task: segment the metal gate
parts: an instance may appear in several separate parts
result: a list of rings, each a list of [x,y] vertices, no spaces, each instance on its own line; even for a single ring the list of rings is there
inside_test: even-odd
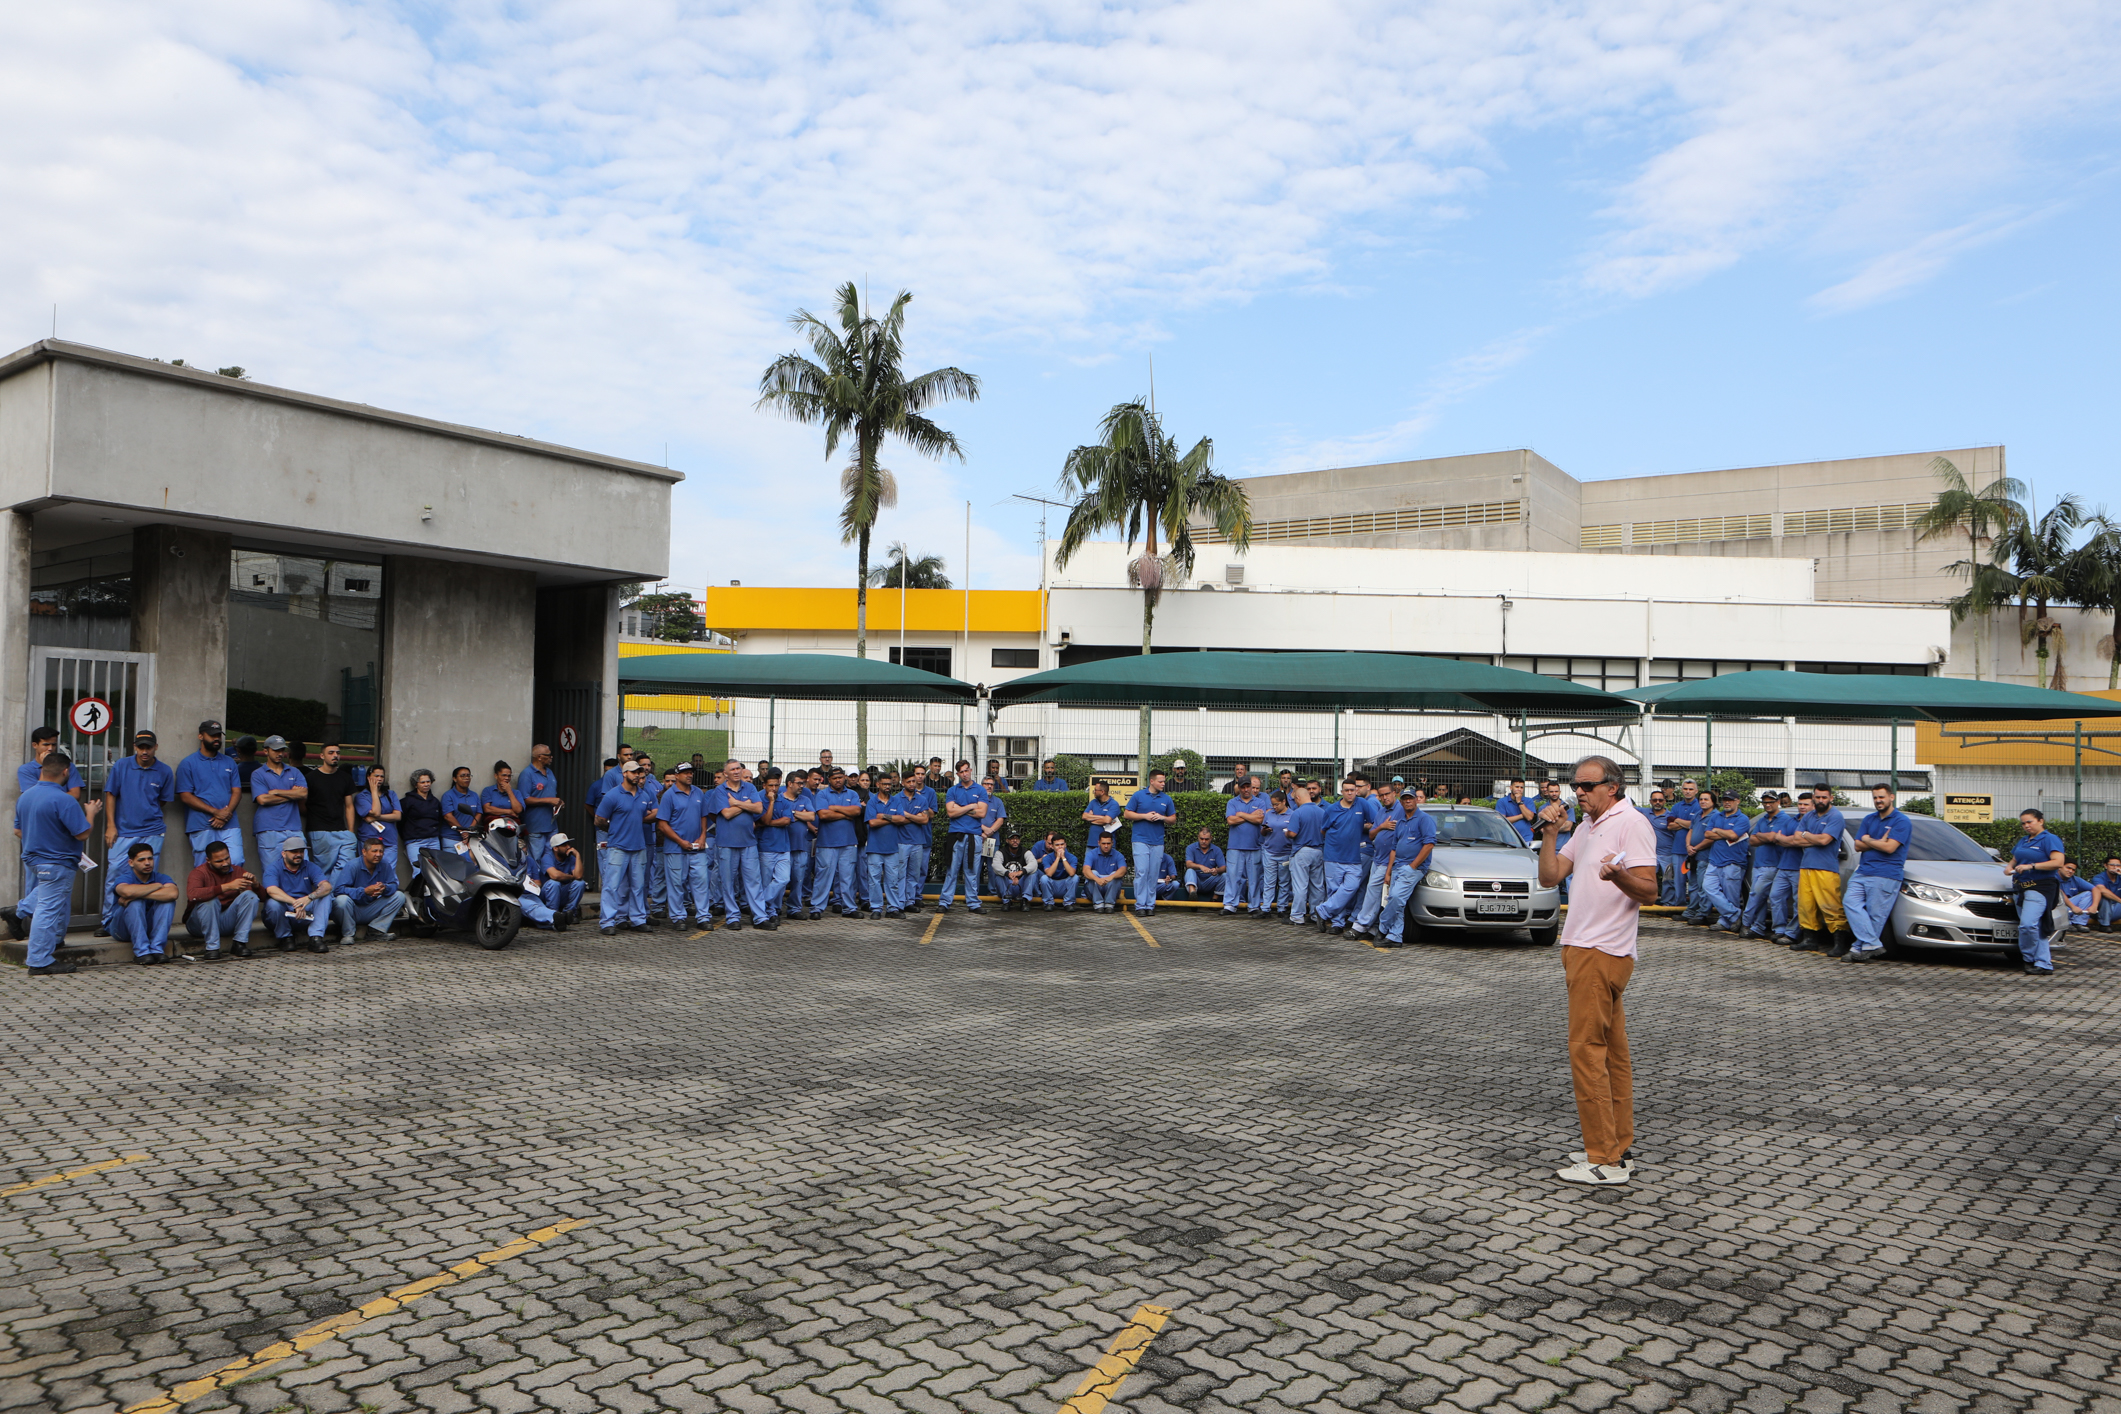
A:
[[[107,771],[114,760],[130,754],[133,731],[152,721],[154,654],[34,646],[30,651],[32,730],[46,724],[58,730],[57,748],[70,756],[85,780],[84,800],[101,799]],[[97,921],[108,862],[104,850],[104,822],[100,817],[91,827],[85,853],[99,866],[76,876],[71,900],[74,924]],[[93,697],[108,705],[107,720],[100,709],[84,710],[83,720],[101,730],[84,730],[75,724],[75,705]]]
[[[544,684],[537,688],[533,716],[533,739],[553,747],[554,771],[563,805],[556,817],[556,827],[575,839],[589,842],[586,849],[587,871],[593,874],[595,857],[594,834],[587,806],[588,789],[604,771],[605,739],[601,728],[602,686],[600,682]],[[576,748],[571,752],[562,749],[563,729],[573,728]]]

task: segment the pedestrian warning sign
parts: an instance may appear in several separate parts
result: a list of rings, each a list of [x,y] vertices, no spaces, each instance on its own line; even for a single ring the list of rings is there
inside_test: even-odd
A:
[[[85,735],[100,735],[111,726],[112,715],[109,703],[101,698],[85,697],[73,703],[69,712],[69,721],[76,732]]]

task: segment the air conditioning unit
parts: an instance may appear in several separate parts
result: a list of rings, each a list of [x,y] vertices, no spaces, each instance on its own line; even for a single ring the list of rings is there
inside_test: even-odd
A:
[[[1243,564],[1226,564],[1224,572],[1224,583],[1232,587],[1242,586],[1245,581],[1245,568]]]

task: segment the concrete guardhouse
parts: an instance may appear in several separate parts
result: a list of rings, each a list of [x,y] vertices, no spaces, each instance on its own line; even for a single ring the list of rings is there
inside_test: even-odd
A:
[[[231,751],[242,733],[345,741],[349,758],[380,760],[401,792],[413,770],[469,765],[482,788],[497,757],[523,766],[534,738],[575,748],[558,756],[564,830],[582,829],[581,803],[615,728],[619,585],[666,576],[671,488],[681,474],[646,464],[48,339],[0,359],[0,736],[26,761],[33,729],[53,724],[95,794],[110,760],[128,753],[134,728],[151,726],[171,767],[193,751],[201,719],[224,721]],[[190,865],[180,814],[173,813],[162,867],[181,882]],[[110,706],[103,732],[77,731],[70,709],[90,696]],[[0,904],[17,897],[16,843],[7,831]],[[0,774],[0,800],[11,815],[18,788],[13,770]]]

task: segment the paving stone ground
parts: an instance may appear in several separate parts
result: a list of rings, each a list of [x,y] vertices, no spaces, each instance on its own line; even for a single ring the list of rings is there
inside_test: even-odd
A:
[[[2121,1411],[2121,1098],[2116,1095],[2121,949],[2103,937],[2072,945],[2052,983],[1977,959],[1851,966],[1664,924],[1652,925],[1628,1000],[1638,1075],[1639,1179],[1626,1190],[1573,1190],[1550,1177],[1575,1139],[1557,950],[1510,942],[1379,952],[1279,926],[1158,913],[1153,950],[1121,917],[947,916],[924,946],[925,918],[607,942],[580,931],[500,952],[411,940],[207,967],[105,968],[58,980],[0,971],[0,1032],[8,1049],[0,1186],[138,1151],[145,1161],[0,1200],[0,1410],[117,1410],[561,1217],[589,1224],[187,1407],[198,1410],[1054,1412],[1139,1304],[1175,1309],[1114,1410],[2044,1411]]]

